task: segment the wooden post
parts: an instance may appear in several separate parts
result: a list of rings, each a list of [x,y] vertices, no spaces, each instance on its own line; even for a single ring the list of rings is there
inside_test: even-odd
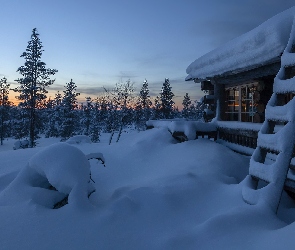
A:
[[[215,113],[216,117],[220,120],[225,120],[225,86],[224,84],[220,84],[215,81],[217,80],[211,80],[211,81],[214,85],[214,90],[215,108]],[[218,103],[218,107],[217,109],[217,105]]]

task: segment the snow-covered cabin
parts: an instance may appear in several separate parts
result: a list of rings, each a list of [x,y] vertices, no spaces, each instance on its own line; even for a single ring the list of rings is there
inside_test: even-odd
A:
[[[202,56],[189,65],[186,71],[188,75],[186,81],[193,80],[196,82],[201,82],[201,90],[209,90],[209,95],[202,100],[210,100],[211,95],[214,95],[215,103],[214,107],[219,106],[216,112],[219,119],[225,121],[233,121],[263,123],[265,116],[265,107],[273,92],[273,85],[274,79],[280,68],[281,64],[281,56],[289,40],[295,13],[295,6],[268,20],[249,32]],[[295,66],[285,68],[287,78],[292,78],[295,74]]]
[[[247,179],[248,187],[243,190],[243,199],[250,204],[256,204],[261,200],[270,205],[273,210],[277,211],[283,188],[289,192],[295,193],[295,84],[295,6],[268,20],[253,30],[235,39],[194,61],[187,69],[188,75],[186,79],[201,83],[202,90],[209,90],[210,95],[214,91],[215,110],[218,135],[218,140],[232,146],[234,150],[246,153],[249,148],[254,148],[250,162],[249,175]],[[259,181],[264,181],[265,187],[261,188]]]

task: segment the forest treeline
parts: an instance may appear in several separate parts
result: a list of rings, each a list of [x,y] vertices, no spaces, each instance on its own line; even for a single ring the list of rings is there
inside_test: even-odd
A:
[[[98,142],[102,132],[113,133],[117,131],[119,135],[118,140],[123,128],[130,126],[139,130],[144,130],[146,121],[150,119],[170,119],[175,118],[200,119],[203,113],[202,108],[199,103],[192,102],[188,94],[185,95],[183,101],[183,108],[181,112],[175,107],[173,99],[174,95],[168,78],[166,78],[163,84],[162,89],[158,96],[152,100],[149,94],[148,81],[144,80],[138,96],[134,94],[134,87],[130,80],[123,83],[117,83],[112,91],[105,89],[105,93],[96,98],[85,97],[85,103],[79,104],[76,98],[81,94],[78,93],[76,84],[71,80],[65,84],[63,93],[57,92],[53,99],[47,98],[47,87],[55,83],[50,77],[58,71],[54,69],[47,68],[45,63],[41,61],[43,47],[36,29],[33,29],[31,39],[28,43],[26,50],[21,56],[25,59],[25,64],[17,69],[22,77],[16,80],[20,86],[14,89],[10,89],[10,85],[4,76],[0,81],[0,139],[2,145],[5,138],[12,137],[19,140],[28,139],[28,147],[34,147],[40,134],[44,134],[47,137],[60,137],[63,141],[77,134],[89,136],[93,142]],[[17,93],[18,105],[14,105],[9,99],[9,91],[13,91]]]

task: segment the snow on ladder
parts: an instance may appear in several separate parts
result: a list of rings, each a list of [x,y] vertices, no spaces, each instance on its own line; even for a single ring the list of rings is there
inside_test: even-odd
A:
[[[265,114],[265,120],[258,134],[257,148],[255,150],[250,161],[249,175],[245,179],[246,184],[243,190],[243,197],[244,201],[250,204],[256,204],[260,202],[264,202],[268,204],[274,212],[277,212],[283,189],[286,181],[293,152],[295,133],[295,98],[293,98],[285,105],[285,99],[288,95],[295,96],[295,79],[293,70],[295,65],[295,21],[294,21],[288,43],[281,57],[281,67],[274,80],[274,84],[273,93],[266,107]],[[258,185],[259,179],[268,184],[260,189]],[[267,160],[267,155],[274,156],[272,161]]]

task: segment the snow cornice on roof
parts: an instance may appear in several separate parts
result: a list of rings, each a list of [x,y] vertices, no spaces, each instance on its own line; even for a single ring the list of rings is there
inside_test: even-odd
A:
[[[272,63],[280,57],[286,46],[289,38],[295,13],[295,7],[293,7],[271,18],[252,30],[230,41],[224,45],[202,56],[189,65],[186,71],[188,75],[186,81],[195,79],[200,81],[202,80],[219,77],[223,77],[227,75],[231,75],[256,68]]]

